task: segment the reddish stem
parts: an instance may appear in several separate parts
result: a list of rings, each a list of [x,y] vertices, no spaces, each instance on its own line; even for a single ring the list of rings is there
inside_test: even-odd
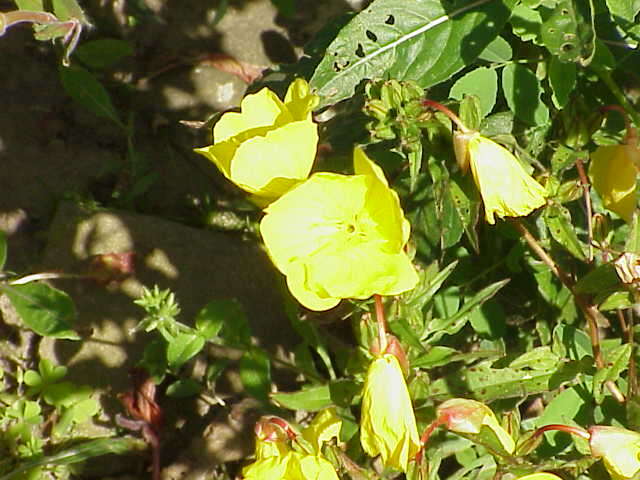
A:
[[[425,430],[422,435],[420,439],[421,449],[417,452],[416,457],[416,463],[419,464],[421,463],[424,450],[427,442],[434,431],[437,427],[446,423],[444,419],[440,417],[433,421]]]
[[[572,426],[561,424],[549,424],[551,425],[546,425],[537,429],[534,434],[534,437],[538,437],[547,431],[562,431],[582,438],[588,441],[590,440],[590,435],[588,431],[579,427]]]
[[[588,234],[589,252],[588,259],[589,263],[593,262],[593,236],[592,213],[592,208],[590,194],[590,184],[583,165],[582,159],[578,158],[575,163],[583,190],[584,197],[587,213],[587,222]]]
[[[424,99],[422,102],[424,106],[439,110],[450,118],[462,132],[466,133],[470,131],[462,122],[459,117],[448,108],[438,102],[428,99]]]
[[[374,297],[375,303],[376,317],[378,333],[379,350],[382,354],[385,352],[387,347],[386,328],[386,321],[385,317],[384,308],[381,295],[375,293]]]

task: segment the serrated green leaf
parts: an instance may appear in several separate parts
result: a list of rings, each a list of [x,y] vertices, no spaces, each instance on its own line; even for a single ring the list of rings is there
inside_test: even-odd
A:
[[[479,56],[480,59],[490,62],[501,63],[505,63],[511,60],[513,52],[509,43],[502,37],[498,36],[492,41],[487,46],[481,53]]]
[[[340,32],[328,48],[310,80],[311,85],[321,97],[319,108],[338,102],[351,96],[356,86],[364,79],[378,78],[387,75],[398,80],[414,80],[423,88],[439,83],[472,62],[497,35],[510,15],[514,0],[458,3],[456,9],[452,11],[439,0],[417,0],[409,3],[403,0],[377,0],[353,18]]]
[[[540,83],[535,74],[527,68],[518,64],[510,64],[504,67],[502,74],[502,88],[510,110],[522,121],[530,125],[542,125],[547,123],[549,119],[549,111],[545,104],[542,102],[540,97],[542,90]]]
[[[71,67],[60,67],[59,73],[62,84],[67,94],[80,104],[98,116],[104,118],[108,118],[118,125],[123,126],[113,105],[109,94],[99,81],[88,71],[76,66]]]
[[[471,71],[456,81],[451,88],[449,94],[449,98],[460,100],[466,95],[475,95],[479,99],[482,118],[486,116],[490,113],[496,103],[498,80],[496,70],[491,68],[480,67]],[[467,125],[470,129],[475,127]]]
[[[569,252],[578,259],[583,261],[587,260],[584,251],[584,246],[578,238],[572,223],[569,210],[562,206],[552,205],[545,209],[543,214],[548,228],[553,238]]]
[[[593,377],[593,393],[594,399],[597,404],[601,404],[605,397],[605,386],[606,382],[616,382],[619,378],[622,372],[628,368],[629,361],[632,351],[632,344],[623,344],[616,348],[606,356],[606,367],[598,370]]]
[[[575,63],[563,63],[556,57],[552,57],[549,66],[549,82],[553,92],[552,99],[553,103],[558,109],[562,109],[568,102],[576,84],[577,70]]]
[[[250,347],[241,358],[239,364],[239,373],[242,383],[248,394],[262,401],[267,401],[271,386],[271,375],[269,358],[263,350],[255,347]]]
[[[124,40],[112,38],[104,38],[86,42],[76,48],[74,52],[74,56],[87,66],[96,69],[105,69],[112,66],[125,57],[133,55],[134,51],[130,43]]]
[[[314,412],[321,410],[332,405],[333,403],[331,396],[329,385],[323,385],[307,386],[296,392],[279,392],[271,394],[271,399],[279,406],[292,410],[302,410]]]
[[[44,336],[56,338],[79,340],[79,336],[71,329],[76,316],[75,308],[71,299],[66,293],[43,283],[29,283],[21,285],[0,285],[0,290],[5,293],[26,326],[38,334]]]
[[[595,52],[595,35],[592,21],[591,1],[581,0],[558,0],[553,10],[541,9],[543,22],[540,37],[545,47],[562,62],[576,62],[586,67],[591,61]]]
[[[201,335],[190,333],[181,333],[172,339],[167,348],[167,359],[169,367],[174,370],[177,369],[201,351],[205,344],[205,340]]]

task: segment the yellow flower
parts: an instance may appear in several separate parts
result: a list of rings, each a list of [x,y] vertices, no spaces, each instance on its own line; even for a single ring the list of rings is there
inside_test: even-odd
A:
[[[231,112],[224,114],[214,127],[213,134],[215,144],[194,150],[213,161],[226,177],[241,188],[257,197],[258,203],[267,203],[277,198],[297,183],[308,178],[315,156],[318,138],[316,125],[311,118],[311,112],[318,101],[318,97],[311,94],[307,82],[301,79],[296,79],[289,87],[284,103],[270,89],[264,88],[255,94],[248,95],[241,101],[241,112]]]
[[[420,441],[410,397],[402,370],[396,357],[391,354],[384,354],[372,362],[367,373],[363,394],[360,437],[362,446],[366,453],[373,457],[381,454],[383,465],[407,472],[409,461],[414,458],[420,447]]]
[[[553,474],[544,472],[538,472],[540,473],[536,473],[523,476],[518,478],[518,480],[562,480],[561,478]]]
[[[588,430],[590,434],[590,438],[589,443],[593,457],[602,457],[605,467],[611,476],[613,480],[625,480],[637,477],[640,472],[640,433],[621,428],[608,426],[593,426]]]
[[[636,207],[636,185],[637,169],[640,164],[640,150],[634,144],[619,144],[621,145],[600,146],[591,155],[591,162],[589,173],[593,186],[602,199],[604,207],[617,214],[627,222],[631,222],[633,213]]]
[[[318,454],[321,452],[322,444],[329,441],[334,438],[339,438],[340,432],[342,425],[342,420],[337,416],[335,408],[326,408],[317,414],[311,424],[302,431],[302,437],[312,446],[314,453]]]
[[[487,138],[483,137],[477,132],[457,132],[454,137],[454,144],[457,160],[463,170],[470,164],[473,176],[484,203],[486,221],[491,224],[495,223],[494,214],[500,218],[525,216],[545,204],[546,190],[525,171],[513,154],[498,144]]]
[[[334,468],[330,462],[318,455],[305,455],[295,451],[291,451],[280,457],[270,457],[258,460],[247,467],[243,471],[244,480],[339,480]]]
[[[269,205],[259,227],[268,252],[275,265],[287,278],[288,287],[295,298],[307,308],[318,311],[333,308],[343,298],[367,299],[374,294],[393,295],[412,289],[417,283],[417,274],[403,249],[409,237],[410,226],[403,214],[397,194],[389,188],[382,170],[359,149],[354,150],[355,175],[350,176],[331,173],[317,173]]]
[[[499,423],[492,410],[482,403],[472,400],[458,398],[454,398],[446,401],[437,408],[437,415],[447,427],[450,430],[457,433],[477,435],[481,433],[482,427],[487,427],[494,433],[503,449],[508,453],[512,453],[515,449],[515,443],[511,436],[502,427]]]

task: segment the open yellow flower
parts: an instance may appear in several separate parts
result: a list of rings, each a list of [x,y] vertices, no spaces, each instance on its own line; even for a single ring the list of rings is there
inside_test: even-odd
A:
[[[482,136],[477,132],[459,132],[454,135],[454,145],[457,159],[463,170],[470,164],[474,180],[480,192],[484,204],[486,221],[491,224],[495,223],[494,215],[500,218],[525,216],[545,204],[546,190],[527,173],[511,152],[493,141]]]
[[[633,213],[636,207],[636,187],[637,169],[640,164],[640,149],[632,144],[622,144],[618,145],[600,146],[591,155],[591,162],[589,173],[593,186],[603,201],[603,206],[617,214],[627,222],[631,222]]]
[[[384,354],[373,361],[368,369],[363,394],[360,427],[360,437],[362,446],[366,453],[372,456],[381,455],[383,465],[407,472],[409,461],[415,457],[420,447],[420,440],[411,401],[401,367],[396,357],[391,354]]]
[[[318,97],[310,93],[309,85],[302,79],[297,79],[290,85],[283,103],[270,89],[264,88],[255,94],[248,95],[241,101],[241,112],[231,112],[224,114],[214,127],[213,134],[215,144],[194,150],[215,163],[222,173],[236,185],[258,198],[258,203],[267,203],[277,198],[297,183],[306,179],[310,172],[315,157],[318,138],[317,125],[311,120],[311,112],[318,101]]]
[[[594,426],[589,429],[590,438],[589,442],[591,451],[594,457],[601,457],[607,470],[611,476],[613,480],[625,480],[636,478],[640,472],[640,433],[617,427],[607,426]]]
[[[409,237],[410,226],[403,214],[397,194],[389,187],[381,169],[368,158],[361,149],[356,148],[354,152],[355,175],[343,175],[331,173],[317,173],[267,207],[260,228],[267,251],[275,265],[287,278],[288,287],[295,298],[307,308],[318,311],[330,309],[344,298],[366,299],[374,294],[395,295],[411,289],[416,285],[418,278],[411,262],[403,249]]]

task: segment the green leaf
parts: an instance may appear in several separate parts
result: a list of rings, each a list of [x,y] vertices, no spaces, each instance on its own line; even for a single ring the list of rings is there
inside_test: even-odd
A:
[[[112,103],[109,94],[96,77],[86,70],[77,66],[71,67],[60,67],[59,73],[62,84],[67,94],[80,104],[96,115],[103,118],[108,118],[118,125],[124,128]]]
[[[5,265],[7,258],[7,237],[4,231],[0,230],[0,271],[2,271]]]
[[[75,0],[52,0],[53,4],[53,9],[54,13],[59,19],[63,21],[71,19],[75,19],[79,20],[83,23],[88,25],[89,23],[83,11],[79,5]]]
[[[606,3],[612,16],[616,22],[621,23],[620,20],[627,22],[633,22],[640,11],[640,0],[606,0]]]
[[[622,290],[620,291],[615,291],[611,293],[607,292],[602,294],[597,295],[594,301],[598,305],[598,309],[602,311],[606,311],[631,308],[637,303],[632,293],[626,290]]]
[[[490,113],[494,106],[496,101],[498,80],[496,70],[491,68],[480,67],[471,71],[460,78],[453,84],[449,93],[449,97],[458,100],[462,100],[465,95],[473,95],[477,96],[480,102],[482,117],[486,116]],[[470,125],[469,128],[474,128]]]
[[[556,57],[552,57],[549,66],[549,82],[553,92],[552,99],[553,103],[558,109],[562,109],[568,102],[573,91],[576,85],[577,69],[575,63],[563,63]]]
[[[105,69],[112,66],[125,57],[133,55],[134,51],[130,43],[124,40],[112,38],[104,38],[86,42],[76,48],[74,52],[74,56],[87,66],[96,69]]]
[[[71,427],[73,423],[81,423],[85,422],[95,415],[100,411],[100,405],[94,398],[86,398],[72,405],[68,408],[64,409],[52,431],[53,437],[58,437],[64,434]]]
[[[220,334],[225,344],[232,346],[250,345],[251,341],[251,333],[247,318],[241,305],[236,299],[224,299],[222,300],[215,300],[211,302],[198,314],[198,318],[202,317],[200,321],[200,327],[196,324],[196,328],[200,328],[209,333],[216,331],[220,332],[218,324],[223,326],[222,330]]]
[[[620,282],[613,263],[607,263],[597,267],[579,280],[575,286],[575,292],[582,294],[595,294],[612,288],[620,284]]]
[[[42,336],[77,340],[81,338],[71,329],[76,316],[75,309],[72,301],[66,293],[43,283],[28,283],[21,285],[1,285],[0,289],[9,299],[24,323],[32,330]]]
[[[118,455],[133,451],[143,452],[148,447],[143,440],[131,437],[124,437],[122,438],[112,437],[84,441],[71,446],[63,444],[59,451],[50,455],[40,457],[18,464],[10,473],[0,477],[0,480],[12,480],[21,478],[24,473],[37,467],[42,466],[68,465],[83,462],[95,457],[110,454]]]
[[[501,63],[505,63],[511,60],[513,52],[509,42],[499,36],[492,41],[487,46],[481,53],[479,56],[480,59],[490,62]]]
[[[583,261],[587,260],[584,251],[584,246],[578,238],[572,223],[569,210],[562,206],[554,205],[549,205],[544,212],[544,216],[548,228],[553,238],[568,251],[578,259]]]
[[[232,316],[243,316],[240,306],[235,302],[227,300],[215,300],[210,302],[202,309],[197,314],[195,320],[195,327],[199,334],[206,339],[211,339],[215,337],[219,334],[226,322],[233,322]]]
[[[632,226],[626,241],[624,251],[638,255],[640,255],[640,215],[636,212],[633,217]]]
[[[479,241],[476,229],[480,215],[481,202],[476,188],[470,175],[464,176],[456,173],[451,176],[448,184],[450,196],[457,214],[462,223],[466,237],[476,253],[479,253]]]
[[[300,391],[294,392],[279,392],[271,394],[271,399],[279,406],[292,410],[302,410],[314,412],[333,405],[329,384],[325,385],[305,386]]]
[[[241,358],[239,364],[239,372],[242,383],[247,392],[252,396],[263,401],[267,402],[271,386],[271,376],[269,359],[266,353],[261,349],[254,347],[250,347]]]
[[[595,35],[592,21],[591,0],[557,0],[554,10],[540,9],[543,20],[541,28],[541,39],[545,47],[562,62],[577,62],[584,66],[589,65],[595,52]]]
[[[201,335],[190,333],[180,333],[170,342],[167,348],[167,359],[169,366],[172,370],[176,370],[194,356],[199,353],[204,346],[205,340]]]
[[[549,111],[545,104],[541,101],[540,97],[542,90],[540,83],[535,74],[527,68],[518,64],[510,64],[504,67],[502,74],[502,88],[510,110],[522,121],[530,125],[541,125],[547,123],[549,119]]]
[[[529,368],[535,370],[548,370],[556,368],[560,366],[561,358],[553,352],[549,346],[541,346],[524,353],[512,361],[509,365],[510,368],[519,369],[524,369]]]
[[[622,372],[627,370],[632,351],[632,345],[627,343],[619,346],[606,356],[606,367],[598,370],[593,377],[593,396],[596,403],[601,405],[604,400],[605,396],[605,386],[606,382],[616,382],[619,378]]]
[[[172,383],[168,386],[166,391],[166,395],[173,398],[185,398],[192,397],[199,394],[203,390],[203,386],[198,382],[193,379],[189,378],[180,379]]]
[[[535,423],[538,427],[550,424],[572,424],[572,421],[580,414],[581,410],[587,407],[585,395],[581,394],[580,388],[572,387],[565,390],[559,394],[549,402],[541,416],[537,418]],[[558,436],[564,439],[564,444],[568,443],[567,435],[557,432],[546,432],[545,437],[551,446],[556,446],[559,440]]]
[[[513,10],[510,21],[513,33],[519,37],[524,41],[532,41],[536,44],[539,36],[542,23],[542,19],[540,13],[534,8],[522,2],[517,5]]]
[[[428,332],[429,338],[425,341],[432,343],[438,340],[445,334],[452,334],[457,333],[468,320],[471,313],[492,297],[504,286],[509,282],[509,278],[494,283],[484,288],[478,292],[471,298],[465,301],[464,305],[452,316],[445,318],[440,318],[432,320],[428,326]]]
[[[404,0],[377,0],[353,18],[340,32],[328,48],[310,80],[311,85],[321,97],[319,108],[338,102],[351,96],[355,88],[362,80],[382,77],[387,75],[398,80],[414,80],[423,88],[442,82],[473,61],[498,34],[509,17],[514,0],[504,0],[457,3],[454,11],[440,0],[417,0],[409,3]]]
[[[14,0],[17,6],[20,10],[35,11],[45,11],[43,4],[43,0]]]

